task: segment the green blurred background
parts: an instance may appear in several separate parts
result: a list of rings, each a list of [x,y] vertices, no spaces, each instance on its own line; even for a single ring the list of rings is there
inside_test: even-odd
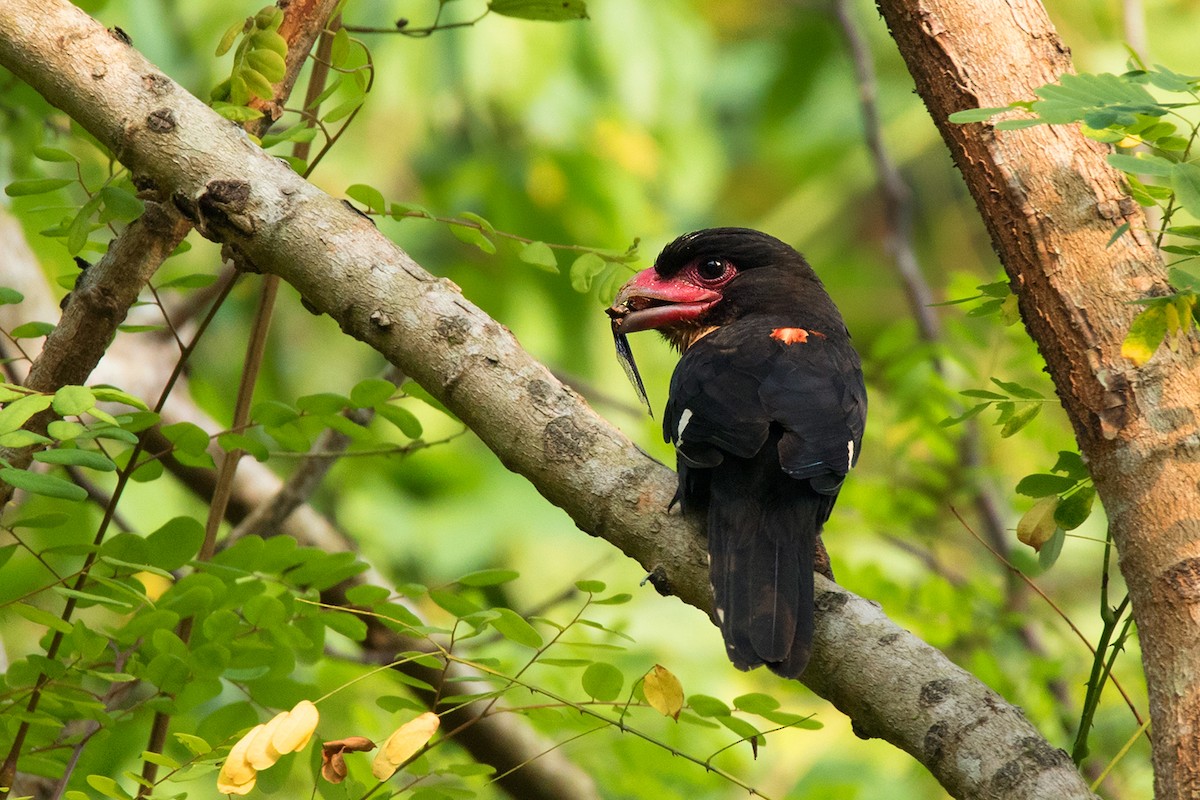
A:
[[[888,223],[864,135],[851,59],[830,3],[742,0],[590,0],[588,21],[554,24],[487,17],[476,25],[420,38],[364,35],[378,72],[363,111],[312,179],[335,196],[354,183],[371,184],[391,200],[420,203],[437,215],[480,214],[501,230],[536,240],[621,250],[640,239],[643,266],[678,233],[711,225],[763,228],[805,252],[841,308],[864,359],[872,404],[863,455],[826,530],[838,581],[868,598],[1025,710],[1054,745],[1070,748],[1092,657],[1046,603],[1017,586],[974,536],[978,487],[995,492],[1017,564],[1092,638],[1096,636],[1103,514],[1069,537],[1059,562],[1046,574],[1010,531],[1032,501],[1012,491],[1022,475],[1050,470],[1058,451],[1073,447],[1068,423],[1053,402],[1019,435],[1003,440],[986,412],[977,431],[983,463],[966,469],[961,458],[965,426],[943,427],[940,421],[964,410],[958,390],[988,387],[991,376],[1054,394],[1023,328],[996,315],[970,316],[971,303],[938,308],[944,340],[923,343],[886,245]],[[663,663],[693,692],[728,698],[751,690],[772,693],[790,710],[815,714],[824,730],[774,733],[755,761],[743,745],[715,761],[775,798],[944,797],[921,766],[883,742],[857,740],[844,717],[806,690],[762,672],[740,674],[725,662],[718,632],[699,612],[653,592],[634,563],[584,534],[469,435],[403,458],[346,458],[333,471],[313,502],[361,543],[362,555],[394,580],[437,584],[474,569],[507,566],[522,572],[504,600],[519,611],[558,595],[580,578],[596,578],[636,598],[602,617],[635,641],[614,657],[634,674]],[[428,270],[451,279],[602,413],[658,459],[673,463],[656,421],[643,413],[613,354],[602,298],[573,290],[569,278],[463,244],[441,222],[380,220],[380,229]],[[874,55],[884,142],[913,190],[914,245],[937,300],[966,298],[1003,276],[976,212],[872,4],[854,1],[851,15]],[[228,73],[229,61],[211,55],[224,29],[258,9],[254,3],[110,0],[85,6],[107,26],[119,25],[150,60],[201,98]],[[294,291],[284,287],[258,400],[348,389],[384,367],[379,356],[303,310]],[[599,778],[605,797],[733,798],[744,791],[631,736],[605,730],[567,745],[564,752]],[[191,365],[192,391],[214,418],[228,422],[255,291],[252,280],[240,286]],[[1127,60],[1121,6],[1116,0],[1051,0],[1049,10],[1080,71],[1122,71]],[[1181,0],[1150,0],[1146,6],[1149,61],[1193,72],[1199,5]],[[1088,774],[1095,778],[1138,727],[1110,687],[1098,715]],[[63,212],[31,201],[12,204],[49,276],[71,273],[62,245],[37,235]],[[346,24],[386,26],[403,16],[415,27],[430,23],[438,3],[358,1],[347,5]],[[1116,799],[1150,796],[1148,748],[1142,739],[1116,767],[1101,792]],[[46,171],[22,150],[23,131],[43,123],[12,112],[0,149],[3,182]],[[647,334],[632,343],[657,413],[676,356]],[[191,502],[156,484],[133,492],[128,513],[150,529]],[[662,722],[655,734],[702,759],[730,741],[730,733]],[[168,275],[218,269],[216,247],[195,237],[194,250],[167,263]],[[357,720],[380,716],[371,701],[384,678],[359,684],[357,697],[333,713]],[[1141,708],[1145,699],[1135,647],[1118,662],[1116,673]],[[430,440],[457,432],[456,423],[427,408],[420,412]],[[549,714],[535,721],[553,738],[565,739],[576,722]],[[443,21],[475,18],[482,2],[446,2]],[[10,655],[32,647],[23,628],[1,634]],[[331,661],[316,672],[327,682],[347,669]],[[214,796],[207,780],[187,787],[191,797]],[[1068,689],[1067,704],[1047,687],[1055,677]],[[21,110],[20,91],[9,85],[7,106]],[[571,687],[574,676],[553,674],[543,679]]]

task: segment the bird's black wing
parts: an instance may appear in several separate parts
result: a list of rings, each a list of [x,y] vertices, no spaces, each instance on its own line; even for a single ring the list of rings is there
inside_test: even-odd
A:
[[[685,510],[706,515],[715,613],[733,663],[744,670],[763,663],[780,674],[796,677],[807,663],[812,633],[812,564],[816,538],[831,510],[842,480],[857,456],[865,418],[865,393],[857,358],[845,336],[810,335],[803,341],[774,336],[779,330],[796,331],[777,319],[756,319],[725,325],[688,348],[673,375],[663,432],[676,445],[680,478],[679,497]]]

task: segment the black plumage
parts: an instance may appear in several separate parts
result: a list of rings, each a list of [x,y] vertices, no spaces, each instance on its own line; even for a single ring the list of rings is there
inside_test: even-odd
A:
[[[859,360],[840,314],[804,257],[780,240],[749,229],[721,228],[686,234],[664,248],[653,268],[640,273],[623,287],[611,312],[616,335],[652,328],[660,330],[683,354],[672,378],[664,419],[664,435],[676,446],[679,483],[677,498],[685,513],[703,516],[707,532],[715,615],[732,662],[742,670],[764,664],[781,675],[797,678],[808,662],[812,637],[814,551],[820,531],[830,514],[844,478],[857,459],[865,425],[866,397]]]

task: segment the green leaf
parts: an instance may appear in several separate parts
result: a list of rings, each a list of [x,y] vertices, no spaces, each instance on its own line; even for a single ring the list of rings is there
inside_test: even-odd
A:
[[[75,182],[74,179],[64,178],[48,178],[44,179],[31,179],[14,181],[5,187],[5,194],[11,197],[28,196],[42,194],[57,190]]]
[[[297,399],[296,404],[297,409],[308,414],[320,415],[337,414],[352,404],[350,399],[342,395],[331,392],[322,392],[303,396]]]
[[[518,578],[520,573],[514,570],[504,569],[486,569],[469,573],[458,578],[455,582],[467,586],[478,587],[493,586],[510,582]]]
[[[1035,93],[1040,99],[1033,104],[1033,110],[1046,122],[1057,124],[1080,121],[1088,111],[1114,106],[1130,115],[1140,113],[1161,116],[1167,112],[1144,87],[1124,77],[1109,73],[1095,74],[1067,74],[1061,76],[1057,84],[1051,84],[1038,88]]]
[[[2,434],[0,434],[0,447],[15,448],[22,448],[36,445],[51,444],[54,440],[31,431],[22,429]]]
[[[1029,404],[1017,411],[1003,424],[1000,434],[1002,438],[1007,438],[1013,436],[1022,429],[1038,415],[1042,409],[1042,404]]]
[[[53,397],[52,406],[56,413],[62,416],[80,416],[92,410],[96,404],[96,399],[91,390],[83,386],[68,385],[59,389]]]
[[[580,580],[575,583],[576,589],[583,593],[598,594],[604,592],[607,588],[605,583],[597,580]]]
[[[33,416],[50,407],[53,399],[50,395],[30,394],[7,404],[0,411],[0,434],[18,430]]]
[[[1006,391],[1011,397],[1026,399],[1043,399],[1043,395],[1035,390],[1029,388],[1015,382],[1005,381],[995,378],[991,378],[992,382]]]
[[[279,426],[295,420],[299,417],[299,412],[290,406],[278,401],[269,400],[255,405],[252,411],[252,418],[259,424],[274,426]]]
[[[350,400],[353,405],[359,408],[369,408],[388,401],[396,391],[396,385],[389,381],[379,378],[369,378],[361,381],[352,388],[350,394]]]
[[[507,639],[530,648],[540,648],[544,643],[543,637],[532,625],[514,611],[504,607],[498,607],[494,609],[500,615],[490,621],[493,628]]]
[[[743,739],[749,740],[753,742],[758,746],[764,746],[766,742],[759,730],[748,722],[738,717],[730,715],[716,717],[717,721],[736,734]]]
[[[949,115],[948,120],[953,123],[958,124],[963,124],[975,122],[984,122],[989,120],[996,115],[1013,109],[1007,107],[978,108],[962,110]]]
[[[169,520],[148,536],[145,540],[147,564],[169,572],[180,568],[197,555],[205,536],[204,526],[197,520],[190,517],[176,517]]]
[[[59,465],[71,465],[106,472],[113,471],[117,468],[113,461],[101,453],[93,450],[86,450],[71,448],[58,448],[36,452],[33,456],[34,460],[44,463]]]
[[[585,669],[581,677],[581,683],[584,690],[589,696],[598,701],[605,702],[613,701],[620,695],[624,682],[624,675],[614,666],[604,662],[595,662]]]
[[[760,715],[776,711],[780,706],[779,701],[769,695],[762,693],[750,693],[734,698],[733,705],[739,710]]]
[[[54,498],[78,502],[85,500],[87,496],[86,490],[75,484],[53,475],[37,473],[9,467],[0,469],[0,479],[14,487],[31,493]]]
[[[321,622],[330,629],[355,642],[361,642],[366,638],[368,631],[367,623],[356,615],[339,611],[325,611],[320,616]]]
[[[22,324],[14,328],[9,332],[11,337],[15,339],[40,338],[49,335],[55,328],[54,324],[45,322],[35,321]]]
[[[346,196],[358,201],[367,207],[368,211],[385,212],[387,207],[386,200],[379,190],[367,184],[353,184],[346,189]]]
[[[46,529],[60,527],[69,521],[70,517],[64,513],[54,513],[40,514],[29,517],[23,517],[11,523],[9,527],[13,528]]]
[[[261,463],[269,460],[270,455],[266,446],[258,440],[245,434],[229,433],[223,433],[218,436],[217,441],[219,446],[226,452],[230,452],[234,450],[241,450],[249,454]]]
[[[279,82],[284,78],[286,70],[285,58],[270,48],[252,49],[245,58],[248,65],[261,74],[271,83]]]
[[[73,218],[67,228],[67,238],[66,245],[68,251],[72,256],[82,251],[88,240],[88,236],[93,228],[92,219],[100,207],[102,199],[100,194],[95,194],[86,201]]]
[[[322,116],[322,121],[326,123],[334,123],[348,116],[363,104],[365,98],[359,94],[339,104]]]
[[[960,391],[959,394],[967,397],[992,400],[1007,400],[1009,396],[986,390],[970,389]]]
[[[457,617],[463,617],[480,612],[481,608],[471,601],[454,592],[442,589],[431,589],[428,594],[430,599],[440,607]]]
[[[132,193],[125,189],[117,186],[109,185],[102,188],[99,193],[102,199],[107,218],[125,222],[129,222],[141,216],[144,211],[144,203]]]
[[[491,255],[496,253],[497,247],[478,227],[451,222],[449,228],[452,234],[462,242],[476,246],[485,253]]]
[[[262,118],[264,116],[263,112],[243,105],[223,102],[215,102],[212,107],[214,111],[224,118],[233,122],[242,123]]]
[[[576,292],[584,293],[590,290],[594,278],[605,269],[606,263],[602,257],[595,253],[589,252],[581,255],[573,262],[569,272],[572,287]]]
[[[168,288],[179,289],[190,289],[203,288],[212,284],[217,280],[217,276],[209,273],[190,273],[174,278],[163,283],[158,286],[159,290]]]
[[[274,98],[274,90],[271,82],[261,73],[247,65],[238,72],[238,76],[244,81],[247,89],[253,96],[269,101]]]
[[[1061,528],[1057,528],[1052,536],[1047,540],[1038,553],[1038,558],[1039,564],[1044,571],[1050,569],[1057,560],[1061,552],[1065,539],[1065,531]]]
[[[629,602],[632,598],[632,594],[628,593],[618,593],[607,597],[593,600],[594,605],[620,605]]]
[[[701,694],[695,694],[688,697],[688,707],[696,714],[702,717],[714,717],[727,716],[731,714],[730,708],[722,701],[717,698]]]
[[[351,39],[348,31],[343,27],[339,27],[334,36],[331,44],[330,53],[330,62],[334,68],[339,68],[345,65],[350,51]]]
[[[1019,481],[1016,487],[1016,493],[1026,496],[1036,498],[1060,494],[1069,490],[1075,486],[1077,481],[1073,478],[1043,473],[1026,475]]]
[[[215,51],[215,55],[218,57],[225,55],[245,28],[245,21],[239,21],[232,24],[224,33],[221,38]]]
[[[1173,169],[1170,175],[1171,185],[1175,192],[1177,201],[1182,207],[1195,217],[1200,217],[1200,165],[1189,162],[1173,164]]]
[[[401,406],[388,403],[383,403],[375,407],[376,413],[396,427],[406,436],[411,439],[416,439],[421,436],[423,429],[421,424],[417,417],[409,411]]]
[[[1147,307],[1135,317],[1122,345],[1121,354],[1139,367],[1149,361],[1163,341],[1166,335],[1167,326],[1165,308],[1159,304]]]
[[[32,153],[36,159],[49,162],[77,162],[78,160],[75,156],[64,150],[43,145],[37,145],[32,148]]]
[[[582,0],[490,0],[488,7],[490,11],[505,16],[531,20],[554,21],[564,21],[588,18],[586,3]]]
[[[1058,458],[1052,471],[1064,473],[1077,481],[1088,479],[1090,474],[1079,453],[1074,451],[1059,451]]]
[[[26,619],[34,623],[65,634],[71,633],[72,629],[71,624],[63,620],[58,616],[39,608],[21,602],[17,602],[7,607]]]
[[[186,422],[179,422],[161,427],[161,432],[173,445],[177,455],[183,453],[194,455],[206,454],[210,439],[207,432],[194,423]]]
[[[1167,159],[1149,154],[1141,153],[1134,155],[1127,155],[1118,153],[1108,154],[1106,161],[1112,166],[1121,171],[1138,175],[1150,175],[1158,177],[1170,177],[1177,164]]]
[[[1064,530],[1073,530],[1083,524],[1090,515],[1096,494],[1094,488],[1086,486],[1063,498],[1055,510],[1054,517],[1055,522]]]
[[[559,273],[557,259],[552,248],[544,242],[536,241],[524,245],[519,254],[519,259],[523,262],[536,266],[553,273]]]
[[[495,233],[495,227],[486,219],[480,215],[469,211],[464,211],[459,214],[460,218],[468,222],[472,222],[478,225],[480,230],[489,236]]]
[[[0,305],[19,304],[25,299],[23,294],[16,290],[8,287],[0,287]]]

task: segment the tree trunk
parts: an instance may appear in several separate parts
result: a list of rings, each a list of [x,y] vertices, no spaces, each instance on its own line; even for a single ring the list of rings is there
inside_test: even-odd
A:
[[[330,314],[347,333],[369,343],[449,406],[514,470],[528,477],[549,500],[564,508],[584,531],[602,536],[645,565],[656,588],[706,610],[709,596],[702,544],[693,527],[664,511],[673,490],[673,475],[596,416],[579,398],[524,352],[509,333],[463,298],[454,286],[432,277],[377,233],[371,223],[305,182],[83,14],[60,0],[6,0],[0,4],[0,62],[61,107],[114,152],[162,202],[176,205],[203,234],[223,242],[243,264],[277,274],[297,288],[313,308]],[[819,618],[808,685],[852,716],[863,733],[886,738],[919,759],[957,798],[1071,798],[1092,796],[1064,753],[1048,745],[1016,710],[928,646],[896,627],[867,601],[819,581]],[[1139,415],[1121,413],[1111,381],[1097,393],[1092,363],[1057,359],[1058,368],[1077,381],[1065,392],[1120,431]],[[1129,314],[1120,297],[1111,300],[1104,331],[1093,333],[1085,323],[1071,343],[1113,358]],[[1067,250],[1073,239],[1044,240],[1041,227],[1016,237],[1033,256]],[[1093,317],[1082,301],[1061,308],[1051,302],[1043,307],[1067,331]],[[1027,282],[1039,275],[1049,297],[1061,290],[1031,256]],[[1113,225],[1097,215],[1085,229],[1094,237]],[[1079,202],[1040,224],[1046,228],[1064,223]],[[1137,267],[1124,242],[1114,252],[1125,252],[1126,273]],[[1023,221],[1015,216],[996,226],[1005,230]],[[1121,197],[1110,174],[1111,198]]]
[[[934,120],[974,196],[1017,295],[1024,322],[1042,352],[1105,507],[1131,597],[1149,690],[1156,792],[1159,798],[1200,797],[1200,587],[1200,437],[1195,410],[1200,406],[1200,372],[1191,341],[1178,354],[1162,351],[1146,367],[1136,368],[1120,356],[1120,346],[1137,308],[1129,302],[1168,290],[1161,258],[1145,228],[1144,217],[1104,158],[1109,149],[1084,137],[1075,126],[1043,126],[1003,133],[981,123],[963,126],[947,123],[948,114],[967,108],[1004,106],[1013,101],[1032,99],[1036,88],[1071,70],[1069,54],[1038,0],[878,0],[880,8]],[[1112,233],[1126,221],[1133,229],[1109,246]]]

